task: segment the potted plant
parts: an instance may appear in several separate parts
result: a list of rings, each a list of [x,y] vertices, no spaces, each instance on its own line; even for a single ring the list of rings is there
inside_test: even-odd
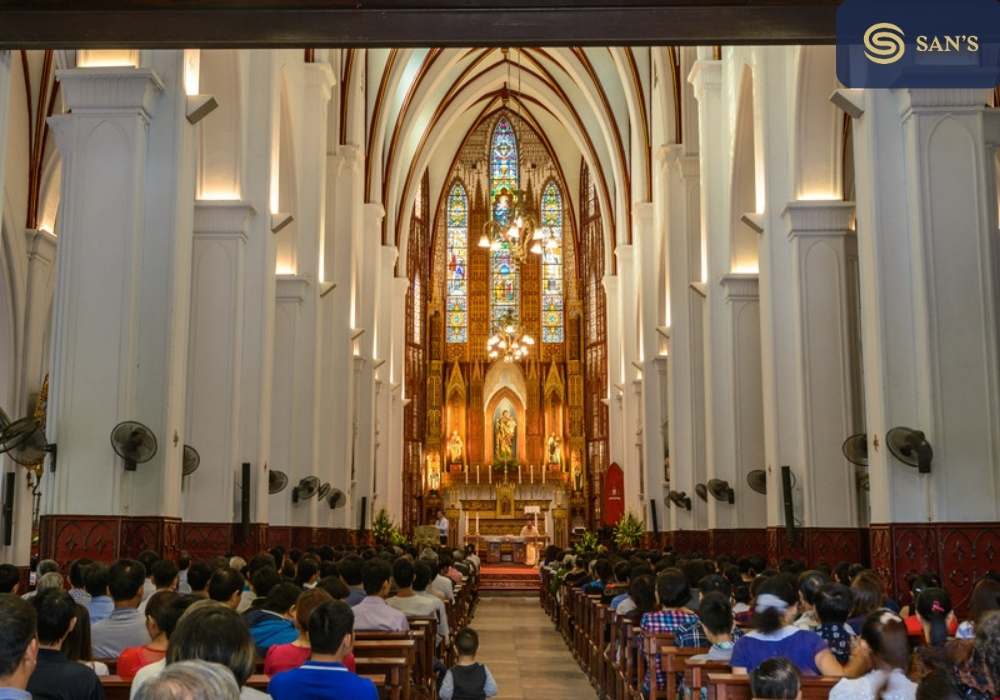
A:
[[[598,538],[596,534],[589,531],[584,531],[581,536],[579,542],[577,542],[574,548],[577,555],[594,552],[597,548],[598,544]]]
[[[378,511],[372,523],[372,534],[376,543],[382,545],[391,543],[392,532],[394,525],[390,516],[384,508]]]
[[[616,545],[621,549],[630,549],[636,547],[642,539],[644,532],[644,527],[641,521],[634,515],[630,512],[626,512],[615,526],[614,537]]]

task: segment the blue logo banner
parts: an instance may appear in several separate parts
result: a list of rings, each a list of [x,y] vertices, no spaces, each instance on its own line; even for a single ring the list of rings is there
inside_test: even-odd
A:
[[[850,88],[992,88],[1000,82],[1000,5],[994,0],[844,0],[837,10],[837,71],[840,82]]]

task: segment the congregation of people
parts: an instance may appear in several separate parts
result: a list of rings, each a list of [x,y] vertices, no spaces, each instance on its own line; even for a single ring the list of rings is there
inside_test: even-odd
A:
[[[911,576],[904,602],[886,596],[887,586],[877,573],[858,564],[819,565],[809,571],[800,561],[785,560],[772,569],[764,558],[680,556],[672,551],[607,551],[576,554],[549,547],[541,564],[551,613],[557,621],[575,613],[570,598],[582,592],[605,614],[587,618],[606,620],[597,643],[621,669],[627,654],[644,656],[646,672],[632,670],[634,692],[625,697],[652,697],[653,682],[661,698],[669,684],[660,652],[649,654],[645,639],[697,652],[684,658],[692,665],[713,661],[733,674],[748,676],[751,694],[758,700],[801,697],[801,678],[815,677],[832,679],[827,696],[834,700],[994,700],[1000,696],[1000,574],[990,572],[977,581],[962,615],[955,610],[950,596],[935,573]],[[636,635],[623,640],[611,632],[616,623],[632,626]],[[563,630],[586,627],[577,620],[563,621]],[[685,691],[683,673],[677,676],[678,696]],[[599,689],[610,697],[616,696],[609,688]]]
[[[443,656],[433,661],[441,700],[495,696],[497,687],[487,668],[475,660],[479,640],[473,628],[449,626],[448,612],[458,589],[477,578],[481,561],[474,551],[442,548],[328,546],[306,551],[277,547],[249,559],[224,555],[208,561],[194,561],[184,553],[175,562],[150,551],[108,564],[79,558],[64,569],[55,561],[43,560],[34,567],[31,591],[22,591],[21,571],[9,564],[0,564],[0,699],[100,700],[106,696],[101,677],[116,676],[130,684],[129,697],[144,700],[195,698],[374,700],[380,695],[371,679],[357,674],[353,646],[356,633],[407,633],[412,618],[432,618],[436,632],[435,649],[447,650],[454,667],[446,669]],[[270,679],[265,690],[248,686],[251,676],[261,672]]]

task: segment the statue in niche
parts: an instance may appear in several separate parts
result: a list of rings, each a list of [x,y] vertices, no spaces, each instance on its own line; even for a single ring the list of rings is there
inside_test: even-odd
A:
[[[448,464],[463,464],[463,456],[464,442],[456,429],[452,434],[448,442]]]
[[[495,461],[499,463],[508,463],[514,460],[517,423],[515,418],[511,415],[509,410],[504,409],[501,414],[496,420],[494,427],[495,443]]]
[[[561,442],[559,437],[555,433],[551,433],[547,441],[547,448],[546,452],[547,456],[547,463],[550,465],[557,465],[561,464]]]
[[[571,461],[572,465],[571,472],[575,491],[582,491],[583,487],[583,474],[579,456],[573,453]]]
[[[440,487],[441,480],[440,459],[439,455],[433,453],[427,455],[427,483],[430,491],[437,491]]]

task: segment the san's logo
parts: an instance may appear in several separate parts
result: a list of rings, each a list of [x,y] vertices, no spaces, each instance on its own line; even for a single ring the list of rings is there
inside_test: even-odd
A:
[[[895,63],[903,57],[906,49],[904,32],[898,25],[888,22],[882,22],[871,25],[865,32],[864,40],[865,55],[871,62],[884,65]]]

